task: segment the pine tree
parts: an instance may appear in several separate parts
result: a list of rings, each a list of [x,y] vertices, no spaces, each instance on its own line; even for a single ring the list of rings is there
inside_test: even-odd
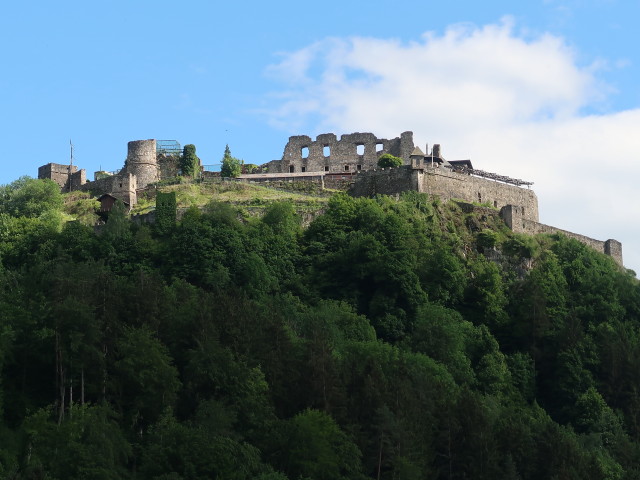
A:
[[[232,156],[229,147],[227,143],[225,150],[222,161],[221,170],[221,177],[237,177],[241,174],[242,168],[242,161]]]

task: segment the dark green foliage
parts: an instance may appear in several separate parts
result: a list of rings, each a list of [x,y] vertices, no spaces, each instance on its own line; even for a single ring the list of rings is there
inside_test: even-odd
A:
[[[632,479],[640,476],[640,286],[632,273],[622,271],[608,258],[562,236],[515,236],[485,218],[413,192],[399,198],[354,199],[342,194],[333,196],[324,212],[304,230],[292,204],[274,202],[261,217],[247,219],[231,204],[212,203],[202,210],[191,208],[176,222],[174,198],[158,196],[157,225],[132,225],[120,202],[99,234],[78,222],[63,224],[53,189],[23,179],[5,188],[0,219],[0,478],[260,479],[264,480],[337,479]]]
[[[382,154],[379,158],[377,163],[379,167],[384,168],[390,168],[397,167],[401,166],[404,162],[402,158],[396,157],[390,154]]]
[[[224,154],[222,159],[221,166],[221,171],[220,173],[222,177],[234,178],[239,176],[242,172],[242,161],[232,156],[228,145],[226,145]]]
[[[361,466],[360,459],[361,455],[357,447],[328,414],[315,410],[306,410],[297,415],[283,426],[279,436],[282,443],[281,451],[286,453],[279,462],[290,478],[311,478],[321,480],[333,480],[360,479],[364,477],[360,474]]]
[[[192,144],[188,144],[183,147],[183,152],[180,158],[180,166],[181,172],[183,176],[194,177],[198,176],[200,172],[200,160],[196,154],[196,146]]]
[[[170,231],[174,228],[176,223],[177,207],[176,192],[170,192],[166,193],[158,192],[156,194],[156,227],[160,233],[166,233]]]
[[[127,208],[121,200],[116,200],[109,214],[106,225],[104,229],[104,234],[107,239],[111,241],[118,241],[128,237],[130,234],[130,224],[128,220],[128,215]]]

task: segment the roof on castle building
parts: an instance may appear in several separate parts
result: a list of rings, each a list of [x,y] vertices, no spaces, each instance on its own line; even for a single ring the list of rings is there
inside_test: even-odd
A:
[[[415,156],[419,156],[424,157],[425,155],[422,151],[418,146],[416,146],[410,156],[412,157]]]

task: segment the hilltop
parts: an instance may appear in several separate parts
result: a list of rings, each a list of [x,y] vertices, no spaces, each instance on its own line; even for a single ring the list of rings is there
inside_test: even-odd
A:
[[[188,208],[176,222],[133,223],[118,203],[98,234],[91,226],[65,221],[63,199],[55,183],[25,179],[4,189],[0,202],[0,476],[11,478],[129,478],[346,479],[557,478],[635,479],[640,461],[640,430],[636,420],[640,340],[640,284],[611,258],[561,234],[528,235],[510,231],[494,207],[446,201],[413,191],[394,197],[354,198],[339,192],[328,198],[278,192],[248,185],[168,185]],[[297,210],[299,203],[323,207],[305,229]],[[200,208],[208,188],[232,202],[212,201]],[[260,202],[262,215],[248,215],[243,209]]]

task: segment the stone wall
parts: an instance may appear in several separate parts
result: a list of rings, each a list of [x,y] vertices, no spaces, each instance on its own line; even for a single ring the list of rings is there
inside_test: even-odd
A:
[[[94,195],[98,196],[104,193],[109,193],[132,206],[137,203],[137,177],[129,173],[121,173],[85,183],[78,189],[91,192]]]
[[[271,161],[267,165],[267,172],[272,173],[325,172],[339,173],[344,172],[353,172],[372,169],[376,168],[379,156],[388,153],[401,158],[408,164],[414,147],[412,132],[403,132],[401,136],[390,140],[377,138],[373,133],[355,133],[342,135],[339,141],[335,134],[330,133],[318,135],[315,141],[306,135],[290,137],[283,154],[282,160]]]
[[[416,191],[440,197],[443,201],[452,200],[460,200],[472,203],[486,203],[496,208],[501,208],[507,205],[518,205],[523,212],[524,217],[536,221],[538,220],[538,204],[536,194],[531,190],[510,185],[479,177],[454,172],[448,169],[431,167],[415,168],[408,166],[402,166],[397,168],[381,169],[361,173],[356,176],[354,184],[350,191],[355,196],[372,196],[376,194],[392,195],[405,191]]]
[[[86,171],[83,169],[79,170],[76,166],[49,163],[38,168],[38,179],[49,179],[57,183],[60,187],[62,191],[76,190],[81,185],[86,182]]]
[[[160,173],[156,156],[156,142],[153,138],[149,140],[140,140],[128,142],[128,152],[126,164],[126,169],[127,173],[137,176],[137,184],[139,189],[144,189],[147,185],[158,181]]]
[[[524,217],[521,207],[511,205],[507,205],[501,209],[500,215],[511,230],[518,233],[523,233],[532,235],[544,233],[547,234],[561,234],[574,239],[588,246],[601,253],[611,256],[619,265],[623,265],[622,252],[622,245],[619,241],[612,239],[604,241],[597,240],[583,235],[571,232],[555,227],[543,224]]]
[[[382,169],[378,169],[360,173],[356,175],[354,183],[349,191],[352,196],[360,196],[371,197],[378,194],[393,195],[406,191],[419,191],[419,181],[418,179],[419,171],[406,166],[401,167]]]
[[[157,164],[159,169],[159,173],[160,179],[166,179],[175,177],[180,174],[180,157],[177,155],[173,155],[157,154]]]
[[[71,173],[69,190],[71,191],[80,189],[80,187],[86,183],[86,169],[81,169],[77,171]]]
[[[499,209],[507,205],[515,205],[522,208],[522,214],[525,218],[535,221],[539,220],[537,195],[531,190],[476,176],[454,172],[449,169],[426,166],[418,171],[418,191],[438,196],[443,200],[459,199],[467,202],[484,203]]]

